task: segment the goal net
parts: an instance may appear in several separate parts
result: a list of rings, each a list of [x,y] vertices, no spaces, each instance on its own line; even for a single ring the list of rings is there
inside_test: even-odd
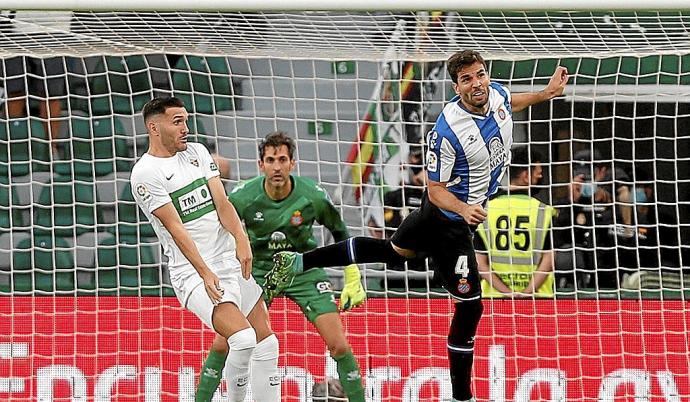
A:
[[[689,263],[690,135],[690,14],[679,11],[547,11],[207,13],[203,12],[87,12],[5,11],[0,14],[0,48],[3,113],[0,119],[0,296],[0,401],[192,401],[199,371],[214,334],[181,308],[168,282],[166,262],[152,229],[134,203],[128,183],[130,168],[149,145],[140,110],[153,95],[175,95],[184,101],[190,114],[190,133],[227,163],[221,165],[227,190],[258,174],[258,141],[271,131],[284,130],[298,141],[296,174],[313,178],[331,195],[353,235],[390,236],[401,218],[419,205],[422,139],[453,92],[444,62],[450,54],[467,47],[482,52],[493,80],[506,85],[515,93],[543,89],[557,65],[566,66],[572,78],[564,96],[515,114],[515,142],[541,154],[543,181],[532,188],[534,196],[558,209],[549,238],[555,251],[554,298],[488,298],[476,342],[473,390],[480,401],[682,401],[690,399],[688,276],[683,274]],[[451,401],[445,334],[454,308],[425,263],[405,267],[362,266],[369,299],[365,305],[342,316],[370,401]],[[311,401],[312,385],[338,375],[322,340],[294,302],[280,298],[271,306],[271,319],[280,341],[284,401]],[[573,177],[586,182],[578,191],[615,189],[590,205],[570,196]],[[337,290],[342,284],[340,269],[327,270]],[[315,231],[322,244],[333,240],[320,225]],[[214,400],[223,400],[223,386]]]

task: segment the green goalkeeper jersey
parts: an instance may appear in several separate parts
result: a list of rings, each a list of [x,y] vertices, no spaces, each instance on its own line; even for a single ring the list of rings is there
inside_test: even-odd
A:
[[[329,229],[336,242],[348,238],[348,231],[338,211],[333,205],[327,192],[311,179],[291,175],[292,191],[285,199],[278,201],[270,199],[264,188],[264,176],[260,176],[242,183],[233,189],[228,197],[236,209],[240,218],[244,221],[252,247],[254,261],[253,272],[260,275],[271,269],[273,254],[279,251],[291,251],[304,252],[316,248],[317,244],[312,227],[316,221]]]

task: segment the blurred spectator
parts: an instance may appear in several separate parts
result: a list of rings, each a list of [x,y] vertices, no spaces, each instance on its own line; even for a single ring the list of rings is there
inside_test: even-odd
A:
[[[636,185],[634,194],[635,214],[635,219],[637,227],[637,250],[639,265],[642,268],[658,268],[660,265],[660,260],[661,256],[659,248],[656,211],[655,205],[654,184],[646,171],[638,170],[636,173]]]
[[[576,153],[574,158],[573,176],[568,197],[560,199],[555,202],[559,212],[554,225],[554,235],[555,245],[559,250],[556,257],[557,269],[564,272],[558,274],[558,287],[576,287],[618,288],[618,266],[634,269],[637,259],[634,252],[634,243],[635,231],[632,202],[633,193],[630,189],[629,175],[619,168],[611,168],[611,162],[604,161],[598,151],[583,150]]]
[[[669,213],[669,208],[664,208],[656,203],[656,188],[654,178],[647,172],[641,169],[636,169],[635,204],[635,216],[637,224],[637,240],[636,247],[640,270],[627,275],[622,284],[626,289],[655,288],[681,288],[686,281],[682,276],[683,270],[679,269],[682,265],[678,234],[679,228],[677,219],[673,213]]]
[[[421,205],[422,196],[425,189],[426,179],[426,173],[423,167],[422,147],[418,145],[411,147],[407,163],[404,168],[407,172],[406,182],[398,189],[389,192],[384,195],[384,216],[385,228],[378,227],[373,219],[369,221],[369,230],[372,236],[380,238],[390,238],[406,216]],[[401,278],[387,277],[387,288],[428,288],[427,278]],[[423,272],[432,271],[432,268],[427,269],[427,264],[432,262],[424,258],[406,261],[408,270]],[[406,269],[405,265],[395,266],[388,263],[388,269],[402,271]],[[430,280],[435,285],[436,281]]]
[[[598,204],[608,207],[615,202],[614,214],[614,234],[629,238],[633,236],[634,229],[633,216],[633,196],[630,186],[630,177],[623,169],[617,168],[612,169],[610,162],[604,161],[598,151],[594,150],[594,160],[589,150],[584,150],[576,153],[574,158],[576,165],[574,171],[574,181],[582,183],[580,195],[583,204],[587,203]],[[577,203],[578,199],[573,201]]]
[[[420,206],[426,180],[426,173],[423,168],[422,152],[421,147],[411,148],[408,158],[407,164],[405,168],[408,174],[407,181],[399,189],[388,192],[384,196],[384,207],[385,237],[389,238],[399,226],[403,219],[413,210]]]
[[[51,140],[53,155],[57,156],[57,143],[55,139],[59,136],[60,116],[62,111],[61,98],[66,96],[67,90],[66,57],[37,58],[26,56],[14,57],[0,61],[0,76],[7,97],[6,114],[7,118],[15,118],[27,116],[32,98],[38,100],[39,117],[43,120],[46,132]],[[71,12],[25,11],[9,11],[3,16],[10,21],[15,34],[26,35],[37,41],[50,39],[55,41],[55,36],[70,31]]]
[[[221,178],[226,180],[230,178],[231,170],[230,165],[230,161],[216,152],[213,152],[212,155],[214,162],[218,168],[219,172]]]
[[[489,201],[487,209],[488,217],[478,228],[475,237],[475,248],[479,272],[482,278],[482,296],[487,297],[503,297],[507,296],[528,297],[554,297],[553,252],[550,231],[554,208],[541,202],[531,196],[531,187],[540,184],[542,177],[542,157],[536,152],[530,153],[527,147],[513,148],[511,164],[509,168],[510,180],[508,191],[501,190]]]
[[[198,142],[204,144],[209,151],[218,169],[221,178],[226,180],[230,179],[231,173],[231,165],[229,159],[221,155],[217,150],[216,141],[211,141],[206,138],[206,136],[196,135],[193,142]]]

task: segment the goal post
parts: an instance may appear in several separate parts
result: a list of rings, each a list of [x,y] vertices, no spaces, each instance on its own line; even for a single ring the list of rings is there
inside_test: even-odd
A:
[[[183,99],[190,113],[190,133],[227,162],[226,190],[259,173],[257,144],[270,131],[283,130],[298,140],[296,173],[314,179],[330,194],[353,235],[386,235],[394,230],[389,216],[407,214],[420,202],[412,178],[424,163],[415,158],[424,135],[453,93],[443,62],[458,49],[476,49],[485,57],[492,78],[515,93],[543,89],[557,65],[567,66],[571,79],[564,96],[516,114],[514,139],[543,155],[544,177],[536,197],[573,217],[552,230],[551,243],[557,250],[554,299],[486,299],[475,355],[474,387],[478,400],[681,401],[690,398],[690,359],[687,267],[690,262],[690,43],[687,30],[690,14],[677,1],[657,1],[652,11],[638,1],[576,2],[563,11],[554,3],[485,1],[481,10],[443,3],[382,2],[375,5],[352,1],[343,6],[298,2],[274,11],[269,3],[236,4],[106,1],[66,1],[5,2],[0,17],[2,113],[0,120],[0,330],[1,335],[0,400],[56,400],[191,401],[199,369],[214,335],[180,306],[169,284],[166,262],[153,231],[135,206],[128,183],[130,168],[149,145],[140,109],[152,96],[173,95]],[[361,268],[370,299],[363,307],[342,315],[349,339],[360,365],[369,401],[450,401],[445,336],[453,307],[425,264],[390,270],[372,263]],[[285,401],[308,401],[313,383],[338,375],[317,333],[293,302],[279,298],[271,308],[272,324],[279,336]],[[574,172],[594,176],[596,166],[606,165],[610,173],[598,186],[626,186],[628,197],[611,199],[587,210],[566,201]],[[316,231],[320,243],[330,242],[329,232],[319,226]],[[328,269],[337,290],[341,285],[340,269]],[[407,192],[394,203],[391,193],[403,189]],[[421,7],[452,11],[418,11]]]
[[[211,0],[200,0],[192,6],[188,3],[181,0],[166,1],[162,0],[151,0],[145,4],[132,0],[106,0],[102,1],[84,0],[67,0],[57,3],[47,0],[7,0],[3,5],[8,9],[63,10],[120,11],[172,11],[185,10],[223,12],[238,11],[246,12],[279,11],[391,11],[466,10],[477,10],[477,7],[467,3],[459,3],[448,0],[433,0],[424,4],[413,0],[394,1],[390,0],[383,0],[376,4],[360,0],[353,0],[346,3],[325,4],[312,0],[301,0],[289,3],[277,3],[273,0],[256,1],[249,4],[234,0],[221,3]],[[505,2],[500,0],[488,0],[482,3],[482,10],[544,10],[560,11],[566,9],[570,11],[613,10],[644,10],[650,5],[643,0],[610,0],[604,1],[586,0],[564,6],[557,2],[541,2],[537,0],[515,0],[506,8]],[[683,0],[660,0],[655,3],[654,10],[683,10],[688,6]]]

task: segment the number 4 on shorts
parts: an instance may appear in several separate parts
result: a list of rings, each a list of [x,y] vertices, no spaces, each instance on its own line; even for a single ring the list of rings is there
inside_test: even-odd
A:
[[[461,275],[465,278],[469,276],[468,257],[465,255],[460,255],[456,263],[455,268],[455,274]]]

